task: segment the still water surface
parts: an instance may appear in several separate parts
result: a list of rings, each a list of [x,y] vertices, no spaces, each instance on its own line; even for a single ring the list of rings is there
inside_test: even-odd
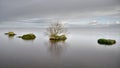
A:
[[[120,68],[120,30],[116,28],[114,29],[110,28],[112,29],[79,29],[81,28],[68,29],[69,33],[67,36],[68,38],[66,41],[62,42],[57,42],[49,41],[48,37],[45,34],[45,29],[39,28],[30,28],[32,29],[24,28],[9,28],[11,29],[5,28],[1,28],[0,31],[0,68]],[[116,41],[118,42],[114,45],[111,46],[99,45],[96,40],[100,38],[110,38],[118,40]],[[16,37],[27,33],[33,33],[35,34],[37,38],[35,40],[27,41]],[[14,37],[9,37],[3,34],[9,31],[13,31],[18,34]]]

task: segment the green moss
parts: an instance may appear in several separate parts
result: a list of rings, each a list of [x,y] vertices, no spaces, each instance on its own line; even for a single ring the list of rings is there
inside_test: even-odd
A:
[[[5,33],[5,35],[12,36],[17,35],[13,32],[7,32],[9,33]]]
[[[65,40],[50,40],[50,43],[56,43],[61,42],[65,42]]]
[[[68,38],[64,35],[59,36],[57,35],[52,35],[50,38],[50,40],[66,40]]]
[[[116,40],[108,39],[98,39],[98,43],[100,44],[111,45],[115,44],[116,42]]]
[[[33,34],[26,34],[22,36],[18,36],[18,37],[23,39],[26,40],[32,40],[36,38],[37,37]]]

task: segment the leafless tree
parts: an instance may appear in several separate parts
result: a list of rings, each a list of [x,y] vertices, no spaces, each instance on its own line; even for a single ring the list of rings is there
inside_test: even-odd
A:
[[[47,29],[47,34],[50,36],[63,35],[67,34],[67,30],[64,25],[65,24],[59,23],[61,22],[58,22],[54,23],[50,24],[50,25]]]

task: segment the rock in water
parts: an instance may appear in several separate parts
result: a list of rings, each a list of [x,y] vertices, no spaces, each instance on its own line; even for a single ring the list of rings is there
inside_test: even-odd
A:
[[[115,44],[116,42],[116,40],[110,39],[98,39],[98,43],[100,44],[111,45]]]

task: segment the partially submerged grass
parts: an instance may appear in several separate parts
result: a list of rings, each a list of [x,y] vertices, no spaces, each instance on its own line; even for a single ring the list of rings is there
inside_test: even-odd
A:
[[[50,35],[50,40],[56,40],[57,41],[66,40],[68,38],[64,35],[59,35],[61,36],[56,35],[52,35],[51,37]]]
[[[56,23],[52,23],[47,29],[47,30],[46,34],[49,35],[49,39],[52,40],[60,41],[61,40],[66,40],[68,38],[64,35],[66,35],[67,31],[64,25],[64,24],[61,23],[57,21]]]
[[[9,33],[5,33],[5,35],[12,36],[17,35],[13,32],[7,32]]]
[[[25,40],[33,40],[37,37],[33,34],[31,34],[33,33],[27,34],[20,36],[17,37],[20,38],[21,38]]]
[[[100,38],[102,39],[98,39],[98,43],[101,44],[108,45],[112,45],[116,43],[116,40],[110,39],[106,39]]]

